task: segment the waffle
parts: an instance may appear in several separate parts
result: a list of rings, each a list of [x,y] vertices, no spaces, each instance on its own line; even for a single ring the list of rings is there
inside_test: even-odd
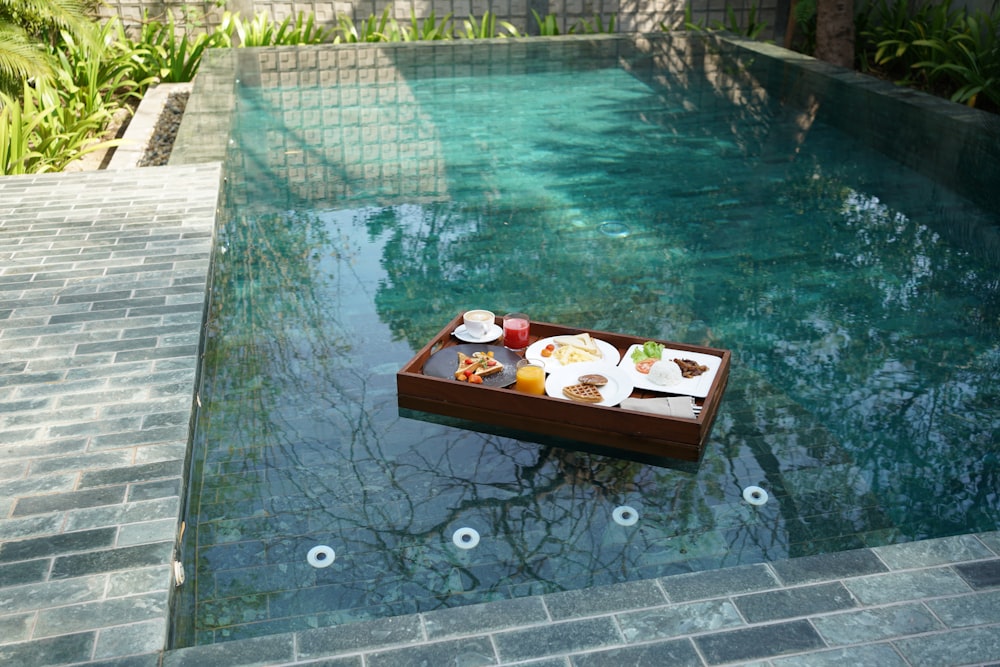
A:
[[[570,385],[563,388],[563,394],[574,401],[586,403],[598,403],[604,399],[597,386],[582,383],[580,384]]]

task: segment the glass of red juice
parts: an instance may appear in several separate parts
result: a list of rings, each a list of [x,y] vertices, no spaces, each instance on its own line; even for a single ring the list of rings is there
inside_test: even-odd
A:
[[[528,347],[529,341],[529,320],[528,316],[522,313],[509,313],[503,316],[503,331],[504,335],[503,342],[504,346],[512,350],[522,350]]]

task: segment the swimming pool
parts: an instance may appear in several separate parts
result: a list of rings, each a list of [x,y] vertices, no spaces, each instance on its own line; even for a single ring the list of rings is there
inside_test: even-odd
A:
[[[993,528],[1000,514],[997,453],[998,305],[996,223],[989,161],[948,163],[949,144],[909,156],[894,124],[913,138],[922,121],[895,123],[905,113],[863,95],[847,98],[815,84],[816,74],[720,42],[666,36],[650,39],[607,38],[242,53],[224,223],[218,234],[184,553],[193,579],[182,590],[180,644],[205,643],[515,596]],[[638,463],[396,411],[394,372],[456,312],[476,306],[526,311],[538,319],[731,348],[735,354],[730,386],[703,461],[699,465]],[[770,502],[754,508],[741,495],[749,484],[768,489]],[[452,537],[466,527],[482,536],[475,549],[458,549]],[[616,524],[613,511],[626,504],[639,512],[635,525]],[[308,563],[310,549],[331,547],[327,568]],[[996,152],[996,135],[983,134],[979,143]]]

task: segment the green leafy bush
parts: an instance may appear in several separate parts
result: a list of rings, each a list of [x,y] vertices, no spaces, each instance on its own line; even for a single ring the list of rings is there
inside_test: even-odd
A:
[[[951,99],[956,102],[995,110],[1000,109],[1000,20],[982,12],[969,13],[965,8],[952,8],[950,0],[937,4],[928,2],[911,9],[907,0],[880,0],[859,13],[859,61],[863,69],[901,84],[916,87]]]

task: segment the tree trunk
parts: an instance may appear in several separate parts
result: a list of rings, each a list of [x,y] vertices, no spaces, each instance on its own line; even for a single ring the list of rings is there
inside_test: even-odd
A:
[[[855,52],[854,17],[853,0],[817,0],[816,57],[829,63],[853,69]]]

